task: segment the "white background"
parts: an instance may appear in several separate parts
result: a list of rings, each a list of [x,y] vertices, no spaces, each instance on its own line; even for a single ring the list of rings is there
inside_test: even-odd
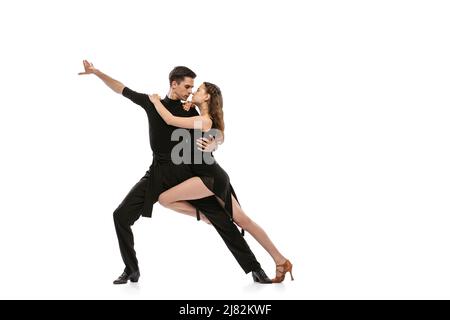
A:
[[[450,164],[449,139],[450,5],[445,1],[263,1],[87,1],[0,1],[1,63],[0,128],[1,150],[0,183],[0,231],[1,273],[0,299],[17,299],[383,299],[450,298],[449,218]],[[225,96],[226,141],[215,156],[229,174],[245,212],[261,225],[293,264],[295,281],[271,286],[256,285],[244,274],[213,228],[155,205],[153,219],[142,218],[133,226],[142,276],[137,285],[113,286],[112,281],[123,269],[111,214],[130,189],[144,174],[151,162],[146,114],[140,107],[113,92],[94,76],[78,76],[84,58],[93,62],[96,67],[137,91],[166,95],[168,87],[168,72],[176,65],[187,65],[197,73],[196,85],[206,80],[219,84]],[[267,253],[247,234],[246,238],[269,276],[274,276],[274,265]]]

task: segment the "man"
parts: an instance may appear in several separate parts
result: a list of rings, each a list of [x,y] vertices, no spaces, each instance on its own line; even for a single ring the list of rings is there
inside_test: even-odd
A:
[[[166,190],[194,176],[187,164],[174,165],[171,160],[170,155],[171,151],[178,142],[171,140],[172,133],[175,128],[166,124],[156,111],[147,94],[138,93],[125,86],[120,82],[110,77],[94,67],[92,63],[85,60],[83,62],[85,71],[79,75],[94,74],[115,92],[121,94],[140,106],[146,111],[149,123],[150,146],[153,152],[153,160],[152,164],[145,174],[132,188],[114,212],[113,216],[120,249],[125,266],[123,273],[115,280],[113,284],[124,284],[128,281],[137,282],[140,276],[137,257],[134,248],[134,240],[131,227],[140,216],[151,217],[153,205],[158,199],[159,195]],[[240,232],[213,195],[206,198],[188,201],[196,208],[197,212],[201,211],[216,229],[246,274],[252,272],[253,281],[264,283],[271,283]],[[185,111],[180,100],[185,100],[191,95],[196,75],[193,71],[185,67],[175,67],[169,75],[170,89],[169,93],[162,102],[171,113],[177,116],[189,117],[199,115],[194,107]]]

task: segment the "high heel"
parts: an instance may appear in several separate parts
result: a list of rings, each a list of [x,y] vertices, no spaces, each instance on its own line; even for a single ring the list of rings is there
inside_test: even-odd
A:
[[[284,281],[286,272],[289,272],[291,277],[291,281],[295,280],[294,279],[292,273],[292,268],[293,266],[290,261],[286,259],[286,261],[282,264],[276,265],[276,276],[273,280],[272,278],[272,283],[280,283]],[[281,269],[282,267],[282,270],[278,270]]]

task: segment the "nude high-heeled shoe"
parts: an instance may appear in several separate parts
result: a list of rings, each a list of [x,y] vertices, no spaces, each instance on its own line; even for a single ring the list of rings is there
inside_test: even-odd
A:
[[[292,266],[293,266],[289,260],[287,260],[282,264],[276,265],[276,276],[273,280],[272,278],[272,283],[280,283],[284,281],[286,272],[289,272],[291,277],[291,281],[295,280],[294,279],[292,273]]]

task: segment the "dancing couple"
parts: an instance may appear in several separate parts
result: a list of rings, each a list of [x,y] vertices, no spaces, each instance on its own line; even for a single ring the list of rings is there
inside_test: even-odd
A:
[[[94,67],[92,63],[83,60],[84,70],[79,75],[94,74],[115,92],[122,95],[143,108],[148,116],[150,143],[153,154],[152,164],[141,179],[134,185],[114,212],[113,217],[121,255],[125,265],[124,272],[112,283],[121,284],[138,281],[140,274],[131,227],[140,216],[151,217],[154,203],[158,203],[177,212],[189,215],[212,225],[219,234],[246,274],[251,272],[254,281],[261,283],[281,283],[288,271],[292,278],[292,264],[276,247],[262,228],[257,224],[242,210],[228,175],[214,159],[213,152],[224,139],[224,125],[222,92],[217,85],[207,82],[202,83],[193,95],[190,103],[184,102],[191,96],[196,75],[191,69],[181,66],[175,67],[169,74],[170,91],[163,100],[156,94],[148,95],[134,91]],[[276,266],[275,278],[271,279],[267,276],[243,237],[244,230],[251,234],[271,256]],[[186,133],[191,137],[187,140]],[[241,233],[236,225],[242,229]]]

